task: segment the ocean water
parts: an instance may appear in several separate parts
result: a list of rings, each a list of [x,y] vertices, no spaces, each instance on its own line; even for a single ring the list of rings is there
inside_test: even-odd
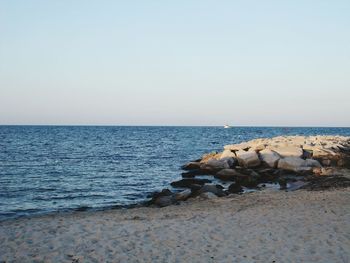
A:
[[[350,136],[350,128],[291,128],[261,127],[234,127],[230,129],[224,129],[220,127],[135,127],[117,126],[113,127],[91,126],[0,126],[0,219],[5,219],[75,209],[83,209],[87,208],[98,209],[128,205],[144,201],[149,193],[169,186],[170,182],[181,177],[180,166],[192,159],[196,159],[205,153],[221,149],[226,144],[235,143],[261,137],[271,137],[281,135],[309,135],[326,134]]]

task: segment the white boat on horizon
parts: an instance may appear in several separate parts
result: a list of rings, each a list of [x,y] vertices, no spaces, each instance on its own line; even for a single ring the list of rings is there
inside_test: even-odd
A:
[[[224,125],[225,130],[227,128],[232,128],[230,126],[226,124],[227,125]]]

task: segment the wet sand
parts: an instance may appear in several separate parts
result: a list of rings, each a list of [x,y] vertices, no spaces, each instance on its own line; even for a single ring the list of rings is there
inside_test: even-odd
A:
[[[164,208],[138,208],[126,210],[114,210],[99,212],[79,212],[5,221],[0,223],[0,261],[13,262],[219,262],[350,262],[350,188],[337,190],[321,191],[300,190],[293,192],[287,192],[270,190],[203,201],[198,200]]]

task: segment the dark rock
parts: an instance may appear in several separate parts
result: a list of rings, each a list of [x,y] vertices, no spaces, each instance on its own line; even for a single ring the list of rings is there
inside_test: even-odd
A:
[[[90,207],[86,206],[82,206],[75,209],[77,211],[85,211],[89,210]]]
[[[312,158],[313,154],[313,151],[311,150],[305,150],[304,148],[303,153],[303,154],[302,158],[307,159]]]
[[[205,179],[185,178],[187,179],[184,179],[177,181],[171,183],[171,186],[176,187],[186,187],[190,188],[191,185],[195,184],[204,185],[206,183],[211,183],[211,180]]]
[[[176,201],[176,200],[174,195],[170,195],[172,196],[160,196],[154,199],[152,203],[160,207],[163,207],[171,205],[177,202]]]
[[[217,173],[214,176],[214,177],[223,181],[235,181],[235,180],[238,176],[242,176],[242,174],[241,174],[234,169],[224,169],[222,170],[221,170]]]
[[[268,169],[264,169],[258,170],[259,176],[258,180],[260,184],[261,183],[271,183],[276,182],[277,179],[278,181],[278,170],[274,169],[272,169],[266,168]]]
[[[210,169],[194,169],[196,170],[191,170],[185,173],[182,173],[182,177],[185,178],[192,178],[198,175],[211,175],[215,174],[215,171]]]
[[[287,180],[284,178],[280,178],[278,181],[278,182],[280,186],[280,190],[286,190],[287,188]]]
[[[161,207],[167,206],[175,203],[176,201],[174,193],[173,193],[168,189],[164,189],[160,192],[156,192],[151,195],[152,199],[149,202],[149,204],[153,204],[158,206]]]
[[[201,164],[199,163],[201,162],[190,162],[186,164],[181,167],[184,170],[192,170],[199,169]]]
[[[236,183],[233,183],[229,186],[228,191],[228,192],[233,193],[239,193],[243,191],[242,187],[240,187],[242,186]]]
[[[216,184],[216,187],[220,189],[224,189],[224,187],[222,185]]]
[[[219,187],[216,185],[209,184],[205,184],[199,191],[199,194],[206,193],[204,192],[209,192],[215,194],[215,195],[220,197],[225,196],[226,196],[226,194],[221,187]]]
[[[330,166],[332,162],[330,161],[332,160],[327,159],[323,159],[322,161],[322,165],[326,166]]]
[[[251,175],[257,173],[257,171],[256,173],[257,169],[249,169],[242,167],[238,167],[238,168],[236,167],[237,172],[244,176],[247,175]]]
[[[197,191],[199,191],[201,189],[203,185],[195,184],[190,185],[188,188],[190,188],[192,192],[191,196],[195,196]]]
[[[243,175],[245,176],[237,177],[236,182],[238,184],[245,187],[250,188],[256,188],[259,183],[259,178],[256,177],[251,175]]]
[[[155,192],[147,196],[149,198],[156,198],[162,196],[169,196],[173,194],[169,189],[164,189],[160,192]]]
[[[342,159],[341,159],[337,161],[337,166],[342,166],[340,167],[345,166],[345,161]]]
[[[261,175],[257,172],[253,170],[250,170],[249,176],[250,174],[252,177],[259,178],[260,176]]]
[[[193,178],[197,175],[199,174],[193,173],[190,171],[191,172],[186,172],[181,174],[182,176],[182,178]]]
[[[276,169],[270,168],[265,168],[257,170],[258,173],[261,174],[275,174],[273,173],[277,170]]]
[[[241,181],[240,183],[241,185],[246,187],[249,188],[256,188],[258,186],[259,182],[257,179],[249,176],[250,177],[246,177],[245,180]]]

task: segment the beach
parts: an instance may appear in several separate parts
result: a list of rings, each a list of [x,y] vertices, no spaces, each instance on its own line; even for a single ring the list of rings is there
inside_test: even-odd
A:
[[[0,263],[132,263],[136,262],[155,263],[261,263],[350,263],[350,59],[350,1],[81,1],[29,1],[3,0],[0,6]]]
[[[94,212],[80,212],[57,214],[0,222],[0,261],[5,262],[350,262],[350,188],[336,190],[318,191],[299,190],[291,192],[271,190],[259,191],[242,195],[233,194],[226,197],[207,200],[198,199],[163,208],[152,208],[148,207]]]

